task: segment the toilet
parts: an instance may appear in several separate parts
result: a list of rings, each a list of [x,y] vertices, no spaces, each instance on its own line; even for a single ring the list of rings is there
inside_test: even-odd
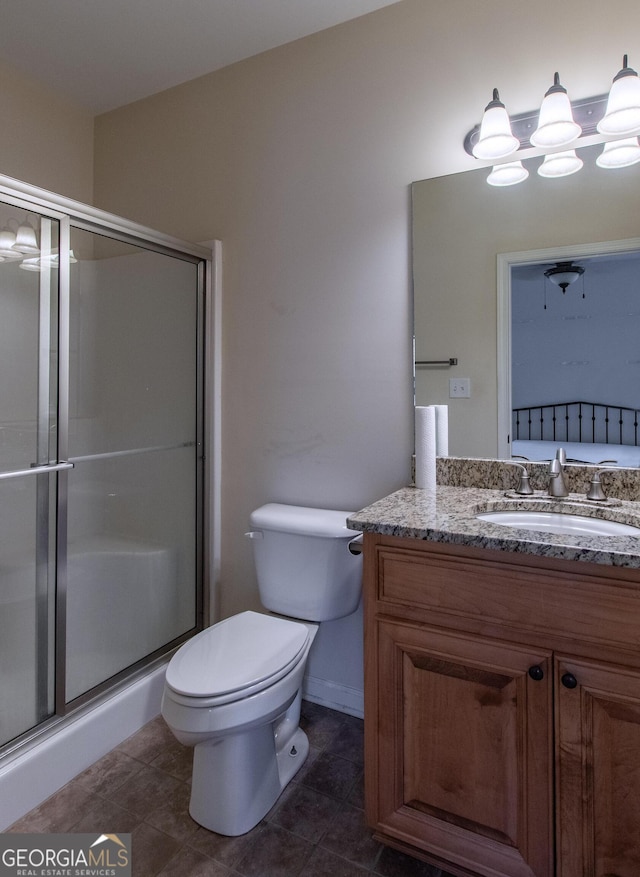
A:
[[[302,682],[307,658],[320,622],[344,617],[357,609],[362,589],[362,568],[359,548],[360,534],[346,527],[347,511],[324,510],[270,503],[250,514],[251,531],[245,534],[252,544],[262,606],[272,614],[246,611],[212,625],[182,645],[168,663],[160,713],[179,742],[194,748],[190,814],[197,823],[221,835],[236,836],[246,833],[262,819],[303,764],[310,748],[305,732],[299,727]]]

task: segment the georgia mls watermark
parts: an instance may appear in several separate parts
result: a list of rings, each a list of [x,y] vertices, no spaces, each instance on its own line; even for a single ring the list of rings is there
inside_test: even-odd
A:
[[[0,877],[131,877],[131,834],[5,834],[0,836]]]

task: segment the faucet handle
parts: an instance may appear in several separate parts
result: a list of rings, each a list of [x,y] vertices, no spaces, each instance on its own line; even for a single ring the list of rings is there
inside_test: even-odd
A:
[[[515,492],[520,495],[530,495],[534,493],[529,481],[529,476],[526,467],[522,464],[513,460],[506,460],[505,463],[518,467],[521,471],[518,485],[515,489]]]
[[[565,448],[559,447],[556,452],[556,458],[562,466],[566,465],[567,460]]]
[[[533,489],[530,484],[529,477],[527,470],[523,466],[523,470],[521,473],[517,488],[516,489],[516,493],[520,495],[530,495],[534,493]]]
[[[597,502],[606,501],[607,498],[602,487],[600,479],[600,474],[612,473],[618,471],[616,468],[603,468],[597,470],[594,474],[590,482],[588,490],[586,495],[586,499]]]

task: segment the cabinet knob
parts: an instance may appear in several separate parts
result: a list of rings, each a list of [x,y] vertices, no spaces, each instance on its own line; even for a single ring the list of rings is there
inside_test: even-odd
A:
[[[544,672],[542,668],[538,665],[534,665],[529,668],[528,672],[530,677],[535,681],[541,681],[544,677]]]
[[[567,672],[561,678],[561,682],[563,686],[569,689],[575,689],[578,684],[576,677],[572,674]]]

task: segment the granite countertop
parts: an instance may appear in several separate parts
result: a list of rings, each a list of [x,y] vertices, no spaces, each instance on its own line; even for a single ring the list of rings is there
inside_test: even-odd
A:
[[[514,528],[478,520],[475,515],[484,511],[519,509],[571,512],[591,517],[608,519],[640,527],[640,502],[615,499],[596,504],[585,500],[584,494],[571,494],[565,499],[555,499],[538,490],[533,497],[520,497],[511,490],[438,485],[434,492],[410,487],[403,488],[350,516],[347,523],[350,528],[366,532],[528,554],[614,566],[640,569],[640,536],[586,536],[547,533],[537,530]]]

